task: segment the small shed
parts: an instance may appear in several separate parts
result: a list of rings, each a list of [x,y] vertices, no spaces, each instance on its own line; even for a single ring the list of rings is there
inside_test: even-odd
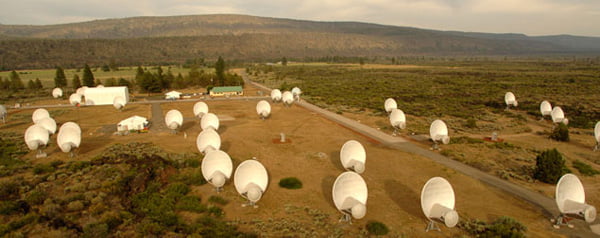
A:
[[[97,88],[99,87],[85,89],[84,93],[85,101],[85,105],[113,105],[114,101],[116,97],[120,96],[124,98],[126,102],[129,102],[129,92],[127,87],[123,86],[116,87],[105,87]]]
[[[165,94],[165,99],[170,100],[175,100],[180,98],[182,93],[177,91],[171,91]]]
[[[239,96],[243,95],[243,90],[242,86],[226,86],[222,87],[215,87],[210,90],[210,96]]]
[[[147,119],[147,118],[139,116],[133,116],[123,120],[117,124],[117,131],[121,132],[126,131],[143,131],[148,130],[148,127],[149,123]]]

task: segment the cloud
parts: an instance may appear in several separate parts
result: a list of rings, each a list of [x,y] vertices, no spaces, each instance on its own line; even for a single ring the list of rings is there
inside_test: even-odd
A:
[[[0,18],[0,24],[54,24],[99,19],[138,16],[155,16],[205,14],[229,13],[311,20],[336,21],[359,21],[392,25],[410,26],[433,29],[490,32],[515,32],[535,35],[546,34],[572,34],[600,36],[600,29],[592,23],[600,22],[600,1],[596,0],[425,0],[373,0],[369,1],[349,0],[284,0],[276,1],[268,0],[175,0],[171,1],[157,0],[145,0],[141,1],[127,0],[21,0],[3,2]]]

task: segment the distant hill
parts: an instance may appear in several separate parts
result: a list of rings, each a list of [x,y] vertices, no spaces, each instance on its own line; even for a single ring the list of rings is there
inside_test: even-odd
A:
[[[124,65],[167,62],[181,63],[188,59],[201,57],[214,58],[221,55],[229,59],[256,60],[285,57],[294,58],[337,56],[390,56],[413,55],[484,55],[587,54],[600,52],[600,38],[561,35],[555,36],[529,37],[521,34],[497,34],[441,31],[355,22],[323,22],[236,15],[197,15],[193,16],[147,17],[99,20],[77,23],[35,26],[27,25],[0,25],[0,69],[51,67],[55,65],[81,65],[84,61],[93,64],[103,64],[112,59]]]

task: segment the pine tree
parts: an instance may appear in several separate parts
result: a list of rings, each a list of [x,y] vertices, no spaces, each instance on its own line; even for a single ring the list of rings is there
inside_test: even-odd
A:
[[[36,89],[36,86],[33,80],[30,79],[27,84],[27,89],[33,91]]]
[[[72,81],[72,85],[73,89],[77,89],[81,87],[82,86],[80,78],[78,74],[74,74]]]
[[[13,70],[10,75],[10,89],[15,91],[18,90],[26,88],[24,86],[24,85],[17,72]]]
[[[225,63],[222,57],[220,55],[215,65],[215,71],[217,80],[220,86],[224,86],[225,82]]]
[[[144,78],[144,69],[140,66],[139,65],[136,71],[135,82],[141,89],[142,87],[142,82]]]
[[[120,78],[118,81],[118,86],[122,86],[131,87],[130,82],[127,80],[123,78]]]
[[[56,67],[56,71],[54,80],[55,86],[55,87],[59,88],[67,86],[67,80],[64,71],[61,67]]]
[[[95,86],[95,83],[94,76],[88,64],[85,64],[84,70],[83,71],[83,75],[82,82],[84,86],[93,87]]]
[[[43,85],[39,78],[36,78],[35,82],[34,80],[35,86],[35,88],[38,89],[43,89]],[[65,82],[65,87],[66,85],[66,80]]]

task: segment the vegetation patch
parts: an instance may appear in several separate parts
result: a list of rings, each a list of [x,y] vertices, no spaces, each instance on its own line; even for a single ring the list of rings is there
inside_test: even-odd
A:
[[[600,174],[600,171],[596,170],[589,165],[579,160],[575,160],[572,164],[574,168],[578,170],[582,175],[589,176],[593,176],[599,174]]]
[[[370,221],[366,224],[366,228],[369,233],[370,234],[379,236],[380,235],[385,235],[389,233],[389,231],[388,227],[384,224],[380,222],[376,221]]]
[[[286,177],[288,178],[284,178],[279,181],[279,186],[284,188],[291,189],[298,189],[302,188],[302,183],[298,178],[294,177]]]
[[[503,237],[520,238],[525,237],[525,233],[528,228],[513,218],[505,216],[502,216],[491,223],[487,223],[476,219],[461,220],[458,225],[458,227],[464,230],[472,235],[476,237]]]
[[[209,202],[221,205],[227,205],[229,201],[224,198],[220,196],[211,195],[208,200]]]
[[[570,140],[569,135],[569,130],[567,126],[563,123],[559,123],[558,126],[556,126],[550,135],[550,138],[555,140],[558,141],[568,142]]]
[[[536,167],[533,176],[536,179],[543,182],[551,184],[555,184],[562,175],[569,172],[568,168],[565,165],[565,160],[560,152],[556,149],[552,149],[541,152],[536,158]]]

